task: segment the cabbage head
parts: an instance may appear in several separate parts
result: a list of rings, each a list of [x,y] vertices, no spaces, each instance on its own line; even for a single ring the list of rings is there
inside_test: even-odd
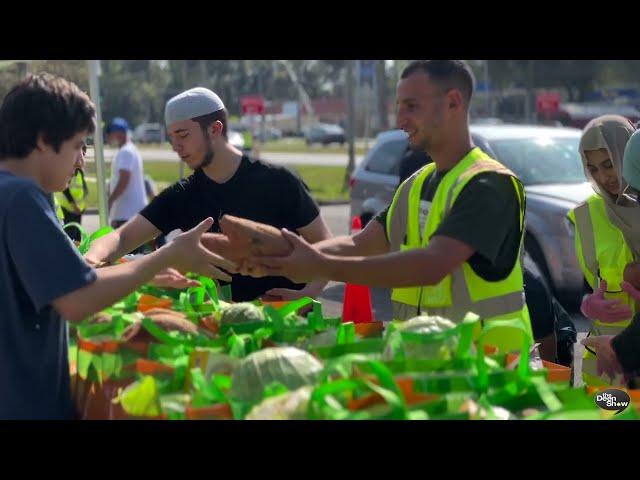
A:
[[[292,390],[309,385],[314,385],[318,380],[323,367],[322,363],[306,351],[291,347],[274,347],[255,352],[244,358],[233,374],[230,396],[236,400],[243,402],[254,403],[261,400],[265,388],[273,383],[280,383],[288,389]]]
[[[231,325],[245,323],[260,322],[264,322],[265,318],[263,309],[249,302],[240,302],[242,303],[232,304],[223,310],[221,318],[221,325]]]
[[[247,420],[303,420],[307,418],[307,409],[313,387],[307,386],[275,396],[267,398],[253,408],[245,418]]]
[[[409,332],[417,334],[426,340],[435,333],[443,332],[456,327],[454,323],[447,319],[437,316],[432,316],[422,315],[396,324],[396,330],[391,332],[387,337],[383,357],[386,360],[392,360],[394,356],[392,345],[397,342],[401,343],[401,348],[404,352],[405,359],[445,360],[451,359],[458,345],[458,336],[453,336],[442,340],[427,342],[423,342],[404,338],[400,340],[402,332]]]

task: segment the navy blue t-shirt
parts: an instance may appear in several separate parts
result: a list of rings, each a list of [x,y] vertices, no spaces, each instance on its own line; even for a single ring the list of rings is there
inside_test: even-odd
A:
[[[71,241],[63,231],[56,217],[51,201],[34,181],[0,171],[0,298],[0,419],[72,419],[75,415],[71,397],[66,324],[51,306],[53,300],[87,285],[96,279],[96,272],[89,267]]]

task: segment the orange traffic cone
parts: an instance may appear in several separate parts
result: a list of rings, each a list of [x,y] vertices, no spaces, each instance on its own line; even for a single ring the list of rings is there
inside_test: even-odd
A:
[[[374,321],[374,317],[372,307],[371,295],[369,287],[361,285],[346,284],[344,293],[342,317],[342,322],[366,323],[370,323]],[[352,221],[352,233],[362,229],[361,220],[359,216],[355,216]]]

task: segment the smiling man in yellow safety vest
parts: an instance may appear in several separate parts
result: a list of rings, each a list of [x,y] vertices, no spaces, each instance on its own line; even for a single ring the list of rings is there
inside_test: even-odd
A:
[[[288,257],[254,259],[260,274],[284,275],[297,280],[320,278],[392,289],[393,319],[405,320],[420,314],[440,315],[459,323],[468,311],[476,313],[486,322],[512,321],[521,327],[520,331],[498,329],[493,337],[484,340],[507,351],[521,347],[523,329],[531,341],[531,326],[524,296],[520,253],[524,231],[525,197],[523,185],[513,173],[472,144],[469,129],[469,109],[474,83],[473,73],[464,62],[452,60],[413,61],[403,72],[397,88],[397,124],[408,134],[411,147],[425,150],[434,161],[404,181],[396,192],[391,205],[362,231],[353,235],[334,238],[311,245],[294,235],[283,232],[295,249]]]

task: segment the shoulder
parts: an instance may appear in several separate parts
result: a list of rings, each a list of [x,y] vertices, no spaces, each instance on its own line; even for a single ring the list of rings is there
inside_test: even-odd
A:
[[[0,184],[2,187],[2,195],[6,204],[20,203],[22,206],[30,204],[49,204],[47,196],[38,186],[33,180],[15,176],[7,176],[7,178],[3,178]]]
[[[204,175],[202,171],[198,169],[189,176],[183,179],[181,179],[167,187],[161,194],[165,192],[173,194],[177,194],[188,193],[193,191],[198,188],[199,184],[201,184],[204,179],[203,177]]]
[[[568,212],[573,216],[577,211],[590,211],[590,206],[595,208],[602,207],[604,210],[604,201],[601,196],[596,193],[592,195],[572,209]]]
[[[514,179],[516,179],[518,184],[520,183],[516,176],[494,171],[483,171],[473,176],[466,184],[465,189],[479,190],[483,190],[488,192],[510,194],[516,194],[514,186]]]
[[[118,156],[123,157],[128,157],[132,158],[137,157],[141,157],[140,153],[136,146],[132,143],[130,142],[125,144],[122,148],[120,148],[118,152]]]

